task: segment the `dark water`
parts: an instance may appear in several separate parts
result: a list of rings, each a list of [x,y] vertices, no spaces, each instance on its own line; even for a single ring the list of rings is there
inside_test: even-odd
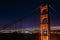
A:
[[[15,33],[6,33],[4,34],[0,33],[0,40],[39,40],[39,34],[27,34]]]

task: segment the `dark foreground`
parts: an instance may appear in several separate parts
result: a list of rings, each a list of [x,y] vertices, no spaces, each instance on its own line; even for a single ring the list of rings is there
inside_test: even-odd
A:
[[[38,33],[36,34],[26,34],[22,33],[24,34],[18,33],[0,33],[0,40],[39,40],[39,34]],[[60,40],[60,34],[51,34],[51,40]]]
[[[0,40],[38,40],[39,38],[39,34],[26,34],[14,33],[6,33],[4,34],[0,33]]]

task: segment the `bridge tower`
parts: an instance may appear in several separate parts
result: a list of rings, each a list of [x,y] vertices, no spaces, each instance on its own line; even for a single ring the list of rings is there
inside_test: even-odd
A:
[[[49,19],[48,8],[48,4],[44,5],[41,5],[40,8],[40,28],[41,36],[41,40],[50,40],[50,24]]]

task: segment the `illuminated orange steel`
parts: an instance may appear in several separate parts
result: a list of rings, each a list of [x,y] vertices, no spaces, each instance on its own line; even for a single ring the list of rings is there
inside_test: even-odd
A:
[[[41,5],[40,8],[40,30],[41,36],[41,40],[50,40],[50,27],[49,21],[48,17],[49,19],[48,12],[48,5]],[[46,22],[44,24],[44,20],[46,17]],[[44,13],[44,9],[46,12],[47,13]]]

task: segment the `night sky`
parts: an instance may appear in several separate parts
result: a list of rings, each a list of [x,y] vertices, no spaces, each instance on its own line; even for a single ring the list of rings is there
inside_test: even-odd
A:
[[[50,3],[48,4],[50,5],[56,10],[53,10],[49,8],[50,9],[49,13],[50,11],[50,22],[51,26],[60,26],[60,7],[59,9],[60,5],[59,3],[60,1],[56,0],[45,0],[47,1],[39,0],[0,0],[0,28],[5,28],[3,29],[8,28],[8,29],[13,28],[11,29],[18,28],[16,29],[21,28],[28,28],[33,27],[31,28],[35,27],[39,27],[39,15],[40,17],[39,12],[39,6],[42,4]],[[10,26],[7,26],[5,25],[9,25]],[[11,23],[13,25],[10,25]]]

